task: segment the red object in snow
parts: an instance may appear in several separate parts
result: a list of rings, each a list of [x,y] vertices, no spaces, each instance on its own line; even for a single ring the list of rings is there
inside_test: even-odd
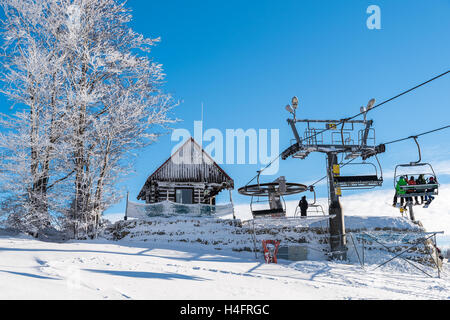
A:
[[[277,263],[277,254],[280,243],[280,241],[272,240],[263,240],[262,242],[264,253],[264,258],[267,264],[268,263]]]

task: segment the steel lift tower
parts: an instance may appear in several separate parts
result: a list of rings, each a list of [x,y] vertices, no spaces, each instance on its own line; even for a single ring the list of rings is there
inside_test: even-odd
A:
[[[361,108],[362,120],[345,119],[337,120],[319,120],[297,119],[296,114],[298,106],[298,97],[293,97],[292,105],[286,105],[286,110],[291,113],[293,117],[287,120],[293,132],[295,139],[294,143],[282,153],[281,158],[284,160],[290,157],[304,160],[311,152],[318,152],[326,154],[327,164],[327,173],[329,190],[329,216],[335,215],[334,219],[330,219],[330,243],[332,259],[346,260],[347,252],[344,217],[339,199],[342,189],[369,189],[382,185],[383,178],[378,176],[377,167],[370,163],[366,163],[365,160],[385,151],[385,145],[375,146],[375,131],[372,127],[374,121],[366,119],[367,112],[373,107],[375,100],[371,100],[367,106]],[[375,167],[375,174],[366,175],[346,176],[340,175],[340,166],[337,159],[341,153],[350,162],[359,157],[364,161],[359,164],[370,164]],[[297,126],[302,123],[304,127],[304,134],[300,135]]]

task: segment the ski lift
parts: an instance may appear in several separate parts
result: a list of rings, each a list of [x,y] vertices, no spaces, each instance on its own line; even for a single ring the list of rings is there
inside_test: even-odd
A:
[[[308,190],[308,186],[297,183],[288,183],[283,175],[271,183],[259,183],[260,170],[258,171],[257,180],[257,184],[251,185],[247,185],[238,189],[239,194],[251,197],[250,207],[253,219],[245,222],[251,222],[252,230],[252,236],[255,258],[258,258],[257,242],[258,243],[256,228],[257,221],[265,227],[271,226],[275,227],[298,226],[298,225],[307,226],[313,223],[319,222],[336,217],[332,215],[317,216],[309,218],[286,217],[286,204],[284,200],[284,196],[292,195],[304,192]],[[274,239],[270,241],[278,241],[281,239]],[[265,253],[267,248],[263,248]]]
[[[333,169],[333,180],[337,188],[349,190],[356,189],[372,189],[381,186],[383,182],[382,168],[379,162],[377,157],[376,157],[380,171],[378,172],[377,166],[373,163],[364,161],[359,163],[347,163],[346,165],[371,167],[370,171],[371,174],[360,175],[356,175],[350,176],[340,175],[340,165],[335,165]]]
[[[314,186],[309,186],[308,190],[314,194],[314,200],[312,203],[308,203],[308,207],[307,216],[309,216],[326,215],[322,205],[316,203],[316,194]],[[298,204],[297,206],[294,215],[294,217],[298,217],[300,213],[300,208]]]
[[[416,137],[412,137],[417,145],[419,157],[418,161],[407,164],[398,164],[395,169],[394,176],[394,188],[396,191],[396,196],[400,198],[406,198],[410,205],[418,205],[413,203],[412,199],[416,197],[426,197],[430,199],[438,195],[439,186],[436,174],[431,164],[421,162],[421,149]],[[415,181],[419,176],[422,176],[425,183],[420,184],[399,186],[399,188],[406,192],[403,194],[399,194],[396,189],[397,183],[401,177],[415,177]],[[412,170],[405,172],[399,173],[401,168],[406,168]],[[420,170],[413,172],[412,169],[416,169],[419,168]]]
[[[307,190],[307,186],[303,185],[304,184],[290,183],[286,182],[285,177],[280,177],[273,182],[260,184],[259,181],[259,173],[258,176],[258,183],[254,185],[247,185],[237,190],[241,195],[251,196],[250,207],[253,217],[286,217],[286,205],[284,200],[284,196],[296,194],[303,192]]]

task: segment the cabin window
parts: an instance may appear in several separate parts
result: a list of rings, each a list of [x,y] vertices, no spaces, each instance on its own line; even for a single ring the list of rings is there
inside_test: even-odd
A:
[[[176,200],[175,198],[176,203],[188,204],[192,204],[193,202],[193,189],[187,188],[179,188],[181,189],[176,189]]]

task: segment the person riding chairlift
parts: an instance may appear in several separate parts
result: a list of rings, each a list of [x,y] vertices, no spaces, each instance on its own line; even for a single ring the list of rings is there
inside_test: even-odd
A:
[[[431,195],[429,195],[429,199],[426,202],[424,206],[424,208],[427,208],[434,199],[435,198]],[[434,177],[430,177],[426,183],[432,185],[437,183]],[[427,191],[425,192],[433,192],[436,188],[434,187],[430,189],[425,190]]]
[[[424,177],[424,174],[420,174],[417,180],[416,179],[416,184],[419,185],[423,185],[427,184],[427,183]],[[427,201],[427,197],[422,196],[420,197],[421,199],[421,204],[420,202],[421,206],[425,202]]]
[[[404,176],[401,176],[396,185],[396,192],[394,198],[393,206],[396,207],[397,207],[397,203],[398,195],[403,195],[407,192],[405,190],[400,187],[408,184]],[[406,198],[402,197],[400,199],[401,202],[400,206],[403,207],[405,199]]]
[[[398,195],[403,195],[407,192],[405,190],[400,187],[408,184],[407,183],[407,182],[403,176],[401,176],[397,182],[396,187],[396,192],[394,198],[393,206],[396,207],[397,207],[397,203]],[[402,197],[400,198],[401,202],[400,206],[403,207],[404,202],[404,198]]]
[[[408,185],[417,185],[417,184],[413,176],[412,175],[408,181]],[[419,205],[418,198],[417,196],[414,197],[415,203],[415,205]],[[411,189],[406,192],[408,193],[415,193],[416,191],[415,189]],[[409,196],[408,201],[413,202],[413,200],[411,196],[410,198]]]

